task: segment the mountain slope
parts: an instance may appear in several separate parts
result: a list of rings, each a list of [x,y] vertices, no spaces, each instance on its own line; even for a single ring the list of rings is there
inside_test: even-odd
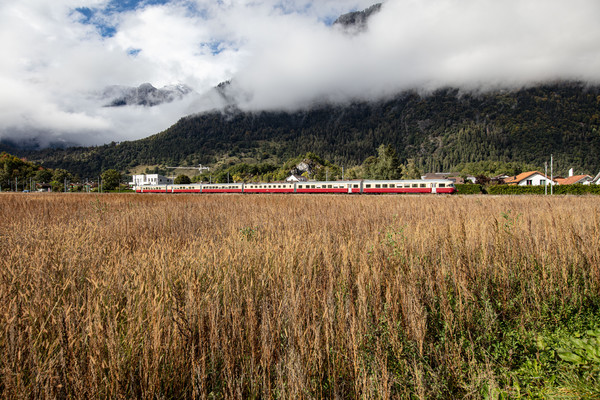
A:
[[[101,170],[115,167],[125,171],[136,165],[178,165],[211,164],[224,155],[258,159],[273,155],[281,159],[311,151],[342,165],[358,164],[374,153],[380,144],[390,144],[396,148],[401,159],[414,158],[425,171],[448,170],[460,163],[484,160],[521,161],[541,166],[553,153],[559,169],[576,168],[580,172],[596,173],[600,167],[600,87],[589,87],[574,83],[561,83],[508,92],[481,94],[466,94],[454,89],[441,90],[424,97],[409,91],[389,100],[373,103],[360,102],[343,106],[326,105],[295,113],[273,112],[249,113],[234,112],[226,114],[216,112],[183,118],[169,129],[145,139],[97,147],[31,152],[22,154],[51,168],[65,168],[84,176],[98,174]]]
[[[144,83],[138,87],[116,86],[111,86],[105,89],[100,96],[107,101],[106,107],[119,107],[133,105],[151,107],[183,98],[186,95],[193,91],[191,88],[183,84],[166,86],[159,90],[149,83]]]

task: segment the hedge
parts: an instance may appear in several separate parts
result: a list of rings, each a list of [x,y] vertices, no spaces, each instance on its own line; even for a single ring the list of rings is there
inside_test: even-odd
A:
[[[526,186],[504,185],[491,185],[485,188],[488,194],[539,194],[543,195],[545,192],[544,186]],[[574,185],[558,185],[553,187],[553,193],[560,195],[580,195],[593,194],[600,195],[600,185],[587,185],[578,184]],[[550,194],[551,187],[548,187],[548,194]]]
[[[464,195],[473,194],[480,194],[485,193],[483,189],[482,185],[476,184],[456,184],[454,185],[457,190],[456,194],[466,194]]]

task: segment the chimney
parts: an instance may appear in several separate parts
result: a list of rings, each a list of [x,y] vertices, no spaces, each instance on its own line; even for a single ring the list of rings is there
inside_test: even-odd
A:
[[[569,177],[572,177],[574,173],[574,172],[573,168],[572,167],[569,171]]]

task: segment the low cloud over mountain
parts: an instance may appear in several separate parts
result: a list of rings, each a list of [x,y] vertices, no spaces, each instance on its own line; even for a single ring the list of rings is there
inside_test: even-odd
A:
[[[135,105],[151,107],[181,99],[185,96],[193,91],[189,86],[183,84],[166,86],[161,89],[157,89],[151,83],[144,83],[138,87],[116,86],[111,86],[105,89],[102,93],[102,98],[108,99],[107,107],[119,107]]]
[[[27,0],[0,4],[0,42],[3,48],[0,71],[0,139],[33,140],[42,146],[52,143],[94,144],[140,138],[167,128],[183,115],[218,109],[232,102],[241,110],[294,110],[325,102],[344,103],[353,100],[381,99],[410,88],[426,92],[448,85],[469,91],[522,87],[553,80],[573,80],[596,84],[600,82],[600,3],[595,0],[421,0],[389,0],[371,10],[372,0],[323,0],[255,1],[161,0],[121,2],[110,0],[92,0],[83,9],[79,0]],[[113,85],[135,88],[147,81],[157,88],[175,84],[193,88],[193,92],[164,101],[152,97],[147,100],[127,90],[110,98],[97,95]],[[231,84],[216,90],[216,84],[231,79]]]

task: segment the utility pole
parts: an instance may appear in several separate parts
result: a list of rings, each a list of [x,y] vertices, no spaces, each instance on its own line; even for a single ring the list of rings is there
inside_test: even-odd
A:
[[[551,153],[550,171],[551,169],[551,180],[550,185],[551,183],[550,190],[550,194],[553,195],[553,156]]]
[[[545,174],[546,178],[545,189],[545,195],[547,195],[548,182],[547,179],[548,175],[547,174],[547,162],[545,162]]]

